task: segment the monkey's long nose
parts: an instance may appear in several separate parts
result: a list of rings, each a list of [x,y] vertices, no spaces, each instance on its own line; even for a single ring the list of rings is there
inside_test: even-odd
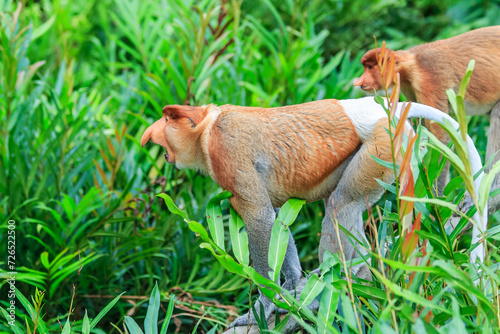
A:
[[[141,142],[140,142],[142,147],[150,140],[157,144],[161,145],[165,147],[166,147],[166,141],[164,132],[166,124],[165,119],[161,118],[147,128],[144,132],[141,138]]]
[[[355,86],[362,86],[363,82],[362,77],[358,78],[353,84]]]
[[[155,124],[150,125],[144,132],[141,138],[141,139],[140,143],[142,147],[150,140],[154,129]]]

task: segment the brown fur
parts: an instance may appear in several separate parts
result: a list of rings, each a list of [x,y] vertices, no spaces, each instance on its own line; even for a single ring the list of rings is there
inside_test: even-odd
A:
[[[164,117],[146,130],[140,144],[145,144],[149,139],[167,149],[170,162],[185,167],[195,167],[204,170],[211,175],[221,187],[234,193],[240,192],[236,179],[255,172],[255,168],[260,170],[260,178],[265,184],[274,206],[279,206],[290,197],[306,197],[346,160],[361,143],[352,124],[334,99],[291,106],[274,108],[255,108],[226,105],[220,107],[220,114],[215,121],[211,122],[204,119],[211,107],[168,106],[163,109]],[[206,153],[202,147],[201,137],[204,132],[209,132]]]
[[[269,193],[272,194],[273,204],[280,205],[290,197],[305,197],[310,190],[315,188],[343,162],[357,147],[360,143],[353,125],[333,99],[292,106],[273,108],[251,108],[247,107],[221,106],[222,112],[211,131],[210,155],[213,165],[224,165],[223,170],[230,168],[232,162],[254,169],[256,163],[261,165],[261,169],[269,169],[269,174],[265,175]],[[221,144],[220,131],[226,136],[237,131],[238,140],[228,140]],[[259,156],[266,156],[272,151],[272,159],[259,161]],[[245,150],[241,149],[241,141],[246,144]],[[223,178],[215,176],[218,181]]]
[[[396,51],[388,49],[389,58],[394,57],[395,63],[395,73],[400,73],[401,90],[408,100],[426,104],[447,113],[449,107],[446,92],[450,88],[457,92],[470,60],[475,59],[475,66],[465,95],[466,111],[468,115],[490,114],[495,105],[500,104],[500,26],[493,26],[474,30],[451,38],[415,46],[407,50]],[[364,74],[353,84],[367,91],[379,90],[383,88],[381,73],[375,57],[381,52],[381,48],[369,50],[360,60],[364,67]],[[490,159],[500,148],[500,131],[492,123],[489,134],[486,160]],[[447,143],[449,138],[439,125],[426,121],[426,126],[442,141]],[[448,178],[448,166],[439,177],[438,192],[441,195]],[[500,187],[500,176],[497,176],[493,189]],[[500,160],[499,154],[492,162]],[[496,205],[492,203],[491,208],[495,209]]]
[[[400,73],[402,91],[408,99],[434,107],[448,113],[446,90],[450,88],[457,90],[466,70],[468,63],[472,58],[476,61],[473,74],[467,89],[466,100],[478,104],[489,104],[493,105],[500,100],[500,26],[495,26],[474,30],[458,36],[412,47],[406,51],[395,51],[387,49],[390,57],[395,57],[395,71]],[[382,89],[382,80],[376,60],[376,55],[382,49],[378,48],[369,51],[362,57],[361,62],[364,66],[364,74],[354,83],[363,89],[369,91]]]

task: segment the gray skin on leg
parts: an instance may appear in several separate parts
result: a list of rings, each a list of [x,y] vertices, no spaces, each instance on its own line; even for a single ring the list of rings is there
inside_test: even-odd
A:
[[[336,225],[338,223],[349,232],[358,240],[367,245],[369,244],[364,231],[364,224],[362,219],[362,215],[367,206],[367,197],[370,204],[378,200],[383,192],[382,188],[377,187],[369,192],[362,188],[354,187],[360,172],[359,166],[368,154],[368,146],[363,146],[347,167],[342,178],[337,187],[326,202],[325,216],[322,222],[322,233],[319,250],[319,258],[322,263],[325,251],[333,253],[338,253],[342,247],[347,261],[368,253],[364,246],[358,244],[345,234],[345,232],[339,227],[338,236],[339,234],[340,240],[337,236]],[[351,268],[352,273],[358,277],[367,280],[371,280],[371,274],[366,263],[361,263]]]
[[[289,232],[289,239],[286,253],[282,267],[281,272],[285,277],[285,281],[282,287],[287,290],[292,292],[300,281],[302,274],[302,270],[296,246],[291,232]]]
[[[347,261],[368,253],[364,245],[369,245],[364,230],[362,215],[367,208],[367,204],[371,206],[383,195],[383,188],[377,183],[376,178],[388,183],[394,182],[394,172],[380,165],[374,160],[373,156],[386,161],[392,161],[392,155],[390,147],[390,139],[386,131],[386,126],[382,125],[376,128],[369,139],[365,141],[346,168],[336,188],[330,196],[326,203],[326,212],[322,224],[322,234],[320,242],[319,255],[320,262],[322,262],[325,251],[336,253],[342,249]],[[371,280],[371,273],[366,263],[361,263],[351,268],[351,272],[358,277],[367,280]],[[337,236],[337,223],[363,244],[361,245],[348,236],[339,227]]]

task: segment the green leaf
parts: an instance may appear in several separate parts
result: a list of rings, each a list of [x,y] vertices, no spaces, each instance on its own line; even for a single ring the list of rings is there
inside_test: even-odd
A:
[[[326,284],[321,280],[319,278],[316,273],[312,275],[307,281],[300,295],[300,300],[303,306],[306,307],[322,292]]]
[[[14,324],[14,326],[8,326],[14,333],[15,334],[26,334],[19,329],[17,325]],[[10,321],[12,321],[9,314],[4,308],[0,307],[0,309],[5,318],[7,323]]]
[[[450,88],[446,92],[447,96],[453,111],[454,111],[455,115],[457,112],[457,101],[456,94],[454,90]]]
[[[277,323],[273,329],[274,332],[281,333],[287,324],[289,319],[291,315],[291,313],[288,313],[282,320],[278,322],[278,320],[274,321]],[[279,319],[279,315],[277,311],[276,316],[277,314],[277,319]]]
[[[190,230],[196,233],[196,235],[200,236],[202,240],[203,240],[207,242],[211,241],[206,230],[204,226],[198,222],[194,221],[191,221],[187,223]]]
[[[209,250],[216,258],[223,267],[227,270],[232,273],[237,274],[246,278],[247,277],[245,273],[243,265],[238,263],[230,256],[226,253],[218,254],[214,248],[215,244],[211,244],[207,242],[200,244],[200,248],[204,248]]]
[[[62,331],[61,334],[70,334],[71,332],[71,330],[69,318],[66,322]]]
[[[37,318],[37,315],[35,309],[18,289],[16,289],[15,292],[16,297],[21,303],[34,323]],[[40,332],[44,334],[49,333],[46,326],[44,321],[42,319],[38,319],[38,327],[40,330]],[[15,276],[18,277],[19,275]]]
[[[469,83],[475,64],[475,60],[473,59],[471,59],[469,63],[465,74],[460,85],[458,95],[465,97],[466,91],[466,89]]]
[[[390,168],[388,169],[393,170],[394,166],[392,161],[386,161],[377,157],[373,155],[370,155],[373,160],[383,167]],[[396,170],[398,173],[399,175],[399,165],[396,165]]]
[[[42,252],[42,254],[40,256],[40,260],[43,266],[47,269],[51,268],[50,267],[50,261],[48,259],[48,252]]]
[[[145,334],[158,334],[158,319],[160,304],[160,294],[158,289],[157,282],[156,282],[151,294],[149,301],[149,305],[147,311],[146,317],[144,322],[144,326]]]
[[[102,310],[99,313],[92,321],[90,325],[90,329],[92,330],[97,324],[109,311],[118,301],[120,298],[125,292],[122,292],[121,294],[116,297]]]
[[[436,260],[432,264],[437,267],[442,268],[449,276],[446,280],[448,284],[456,288],[458,288],[471,294],[477,297],[478,300],[482,302],[483,307],[488,309],[493,312],[495,311],[492,305],[481,291],[477,288],[469,277],[462,271],[455,267],[451,261]]]
[[[444,200],[433,198],[416,198],[404,196],[400,196],[400,199],[408,201],[415,202],[431,204],[437,205],[448,208],[449,209],[455,212],[457,209],[456,205],[452,203],[448,202]]]
[[[480,211],[484,211],[484,209],[488,201],[491,187],[497,174],[500,173],[500,160],[493,165],[493,166],[489,172],[484,174],[479,189],[479,195],[478,204],[480,208]]]
[[[384,98],[383,98],[380,96],[376,94],[375,94],[374,98],[375,102],[379,104],[383,107],[386,112],[388,111],[388,110],[385,103]]]
[[[268,262],[271,269],[271,273],[269,275],[273,281],[277,282],[280,276],[280,272],[285,256],[290,236],[289,230],[287,226],[283,224],[277,219],[274,224],[271,232],[271,236],[268,257]]]
[[[237,260],[241,263],[246,265],[250,264],[249,263],[248,236],[246,231],[242,230],[245,225],[242,219],[236,211],[231,207],[230,210],[231,216],[229,220],[229,229],[233,252]]]
[[[357,331],[358,330],[356,322],[356,320],[353,308],[350,300],[348,296],[344,294],[341,294],[340,296],[342,312],[345,323],[353,330]]]
[[[353,283],[352,285],[352,289],[355,295],[369,299],[377,300],[381,302],[385,301],[387,300],[387,296],[384,290],[381,289],[376,287],[364,285],[365,284],[357,284]]]
[[[430,301],[420,295],[408,290],[403,289],[398,285],[389,279],[384,277],[381,273],[376,270],[373,270],[374,275],[389,289],[396,295],[401,297],[408,301],[419,304],[424,307],[427,307],[431,309],[449,313],[451,314],[449,310],[441,305],[437,304],[440,301]]]
[[[421,237],[425,239],[428,239],[436,243],[444,249],[442,250],[447,250],[448,252],[450,251],[450,247],[446,242],[446,240],[444,240],[438,235],[421,230],[415,232]]]
[[[33,41],[45,34],[48,29],[52,26],[56,18],[56,14],[54,14],[40,26],[34,29],[31,37],[31,41]]]
[[[181,216],[184,220],[188,222],[190,220],[189,219],[186,212],[181,210],[176,206],[171,197],[166,194],[159,194],[156,196],[162,198],[167,206],[171,213]]]
[[[318,319],[321,321],[318,321],[318,333],[322,333],[326,334],[331,332],[328,329],[328,325],[332,324],[336,315],[337,308],[339,303],[340,291],[331,285],[326,284],[323,290],[321,295],[320,304],[318,312]]]
[[[316,334],[318,333],[315,327],[305,321],[305,320],[294,314],[293,313],[293,317],[305,330],[306,328],[307,333],[312,334]],[[348,333],[347,330],[346,333]]]
[[[281,288],[279,284],[271,280],[266,278],[261,275],[253,268],[248,266],[244,266],[243,268],[248,277],[249,278],[256,283],[260,284],[260,285],[269,289],[273,291],[271,291],[270,299],[273,299],[275,294],[281,292]],[[261,289],[264,293],[268,289]]]
[[[288,226],[292,224],[295,220],[302,207],[305,203],[305,200],[291,198],[281,207],[272,229],[268,256],[268,260],[271,271],[270,275],[275,282],[279,279],[280,272],[284,259],[290,236]]]
[[[172,296],[168,305],[167,310],[164,321],[161,328],[160,333],[161,334],[166,334],[167,332],[168,326],[170,322],[173,312],[175,304],[175,296]]]
[[[291,198],[281,207],[276,220],[280,221],[283,225],[288,226],[292,224],[295,220],[306,201],[302,199]]]
[[[447,159],[448,159],[453,166],[462,173],[466,172],[465,171],[465,167],[464,163],[453,151],[440,141],[430,132],[424,129],[422,131],[428,135],[430,141],[426,145],[436,150],[441,154]]]
[[[90,324],[88,316],[87,310],[85,310],[85,313],[82,325],[82,333],[85,334],[90,334]]]
[[[269,94],[265,92],[262,88],[256,85],[252,84],[248,82],[239,82],[239,85],[242,86],[258,96],[258,97],[262,99],[266,105],[270,106],[276,98],[279,93],[279,92],[284,89],[281,87],[277,88],[275,92],[273,94]]]
[[[125,316],[125,323],[130,334],[144,334],[143,332],[134,320],[130,317],[129,316]]]
[[[222,249],[224,249],[224,230],[222,214],[220,203],[223,200],[228,198],[232,196],[231,192],[225,191],[213,197],[209,202],[207,206],[206,215],[209,228],[212,238],[217,245]]]
[[[468,332],[465,324],[460,313],[460,309],[457,301],[454,297],[453,299],[452,308],[453,312],[453,316],[451,321],[447,322],[444,326],[440,328],[440,332],[442,333],[451,334],[467,334]]]

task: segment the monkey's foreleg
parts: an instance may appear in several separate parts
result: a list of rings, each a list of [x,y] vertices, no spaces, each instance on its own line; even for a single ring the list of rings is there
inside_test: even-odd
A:
[[[262,196],[255,200],[244,200],[234,195],[230,200],[233,207],[241,215],[246,226],[249,240],[249,248],[255,270],[264,277],[269,278],[268,273],[270,269],[268,262],[269,247],[272,228],[275,220],[276,214],[267,196]],[[293,289],[300,280],[301,272],[301,268],[295,244],[290,233],[287,250],[282,268],[282,272],[285,276],[284,288]],[[273,302],[260,292],[259,300],[255,305],[256,313],[260,316],[261,308],[263,307],[266,320],[270,319],[271,316],[277,309]],[[236,319],[229,327],[234,327],[252,325],[256,325],[255,317],[251,309],[248,313]]]
[[[493,107],[490,118],[490,127],[488,137],[486,155],[486,162],[496,153],[496,155],[491,164],[487,167],[487,171],[490,171],[491,167],[497,162],[500,161],[500,102]],[[500,209],[500,194],[494,198],[490,199],[489,203],[489,207],[488,214],[491,215]],[[497,174],[492,185],[491,189],[492,191],[500,188],[500,174]]]

